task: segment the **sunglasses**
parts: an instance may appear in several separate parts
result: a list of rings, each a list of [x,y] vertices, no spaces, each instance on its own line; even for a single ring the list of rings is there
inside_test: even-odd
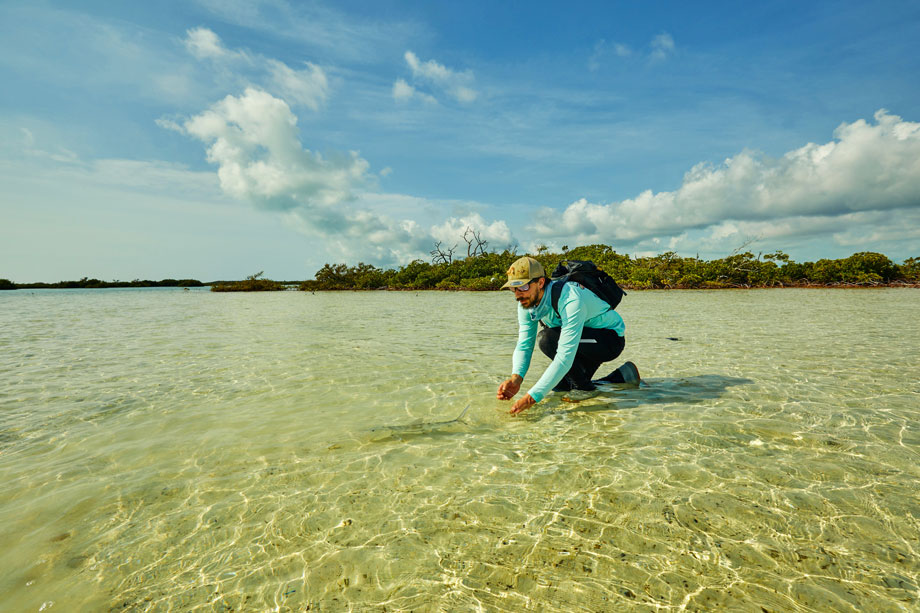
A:
[[[526,292],[530,289],[531,283],[532,285],[534,281],[533,280],[525,284],[520,286],[512,287],[511,289],[516,293],[521,293]]]

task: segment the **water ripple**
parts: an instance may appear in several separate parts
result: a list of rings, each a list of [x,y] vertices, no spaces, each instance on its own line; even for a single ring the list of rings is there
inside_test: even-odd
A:
[[[442,611],[702,610],[899,611],[920,607],[919,390],[911,374],[920,360],[915,290],[846,291],[634,292],[620,306],[629,330],[625,358],[637,362],[648,384],[638,389],[610,390],[577,404],[552,397],[516,419],[493,394],[509,367],[516,329],[513,301],[502,293],[278,293],[270,295],[217,295],[204,291],[96,290],[0,293],[0,479],[5,484],[0,517],[0,592],[10,610],[187,610]],[[533,367],[538,374],[548,361],[537,355]],[[451,421],[469,404],[464,420]]]

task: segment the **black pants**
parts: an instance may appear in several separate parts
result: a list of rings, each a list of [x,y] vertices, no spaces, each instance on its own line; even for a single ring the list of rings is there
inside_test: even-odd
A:
[[[597,370],[603,362],[612,360],[619,356],[625,347],[625,339],[612,330],[590,328],[584,327],[572,367],[554,391],[565,391],[573,389],[590,390],[595,388],[591,381]],[[561,331],[559,327],[543,327],[539,333],[537,341],[541,351],[551,359],[555,358]]]

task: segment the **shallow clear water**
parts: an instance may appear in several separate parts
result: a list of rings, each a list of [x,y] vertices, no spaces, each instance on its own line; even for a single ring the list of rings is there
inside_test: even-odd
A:
[[[920,382],[918,290],[808,290],[631,292],[619,308],[629,326],[626,352],[648,383],[639,389],[614,390],[576,404],[552,396],[520,417],[510,417],[494,390],[509,371],[516,330],[513,300],[504,293],[307,293],[231,294],[162,290],[0,291],[0,600],[3,611],[75,610],[568,611],[576,610],[905,611],[920,608]],[[531,383],[549,362],[534,358]],[[437,425],[455,418],[469,404],[463,421]]]

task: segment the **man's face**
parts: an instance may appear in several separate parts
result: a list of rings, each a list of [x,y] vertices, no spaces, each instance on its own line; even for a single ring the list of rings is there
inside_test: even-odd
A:
[[[515,298],[524,308],[532,308],[539,304],[540,300],[542,299],[544,280],[541,278],[526,285],[514,288],[513,291]]]

